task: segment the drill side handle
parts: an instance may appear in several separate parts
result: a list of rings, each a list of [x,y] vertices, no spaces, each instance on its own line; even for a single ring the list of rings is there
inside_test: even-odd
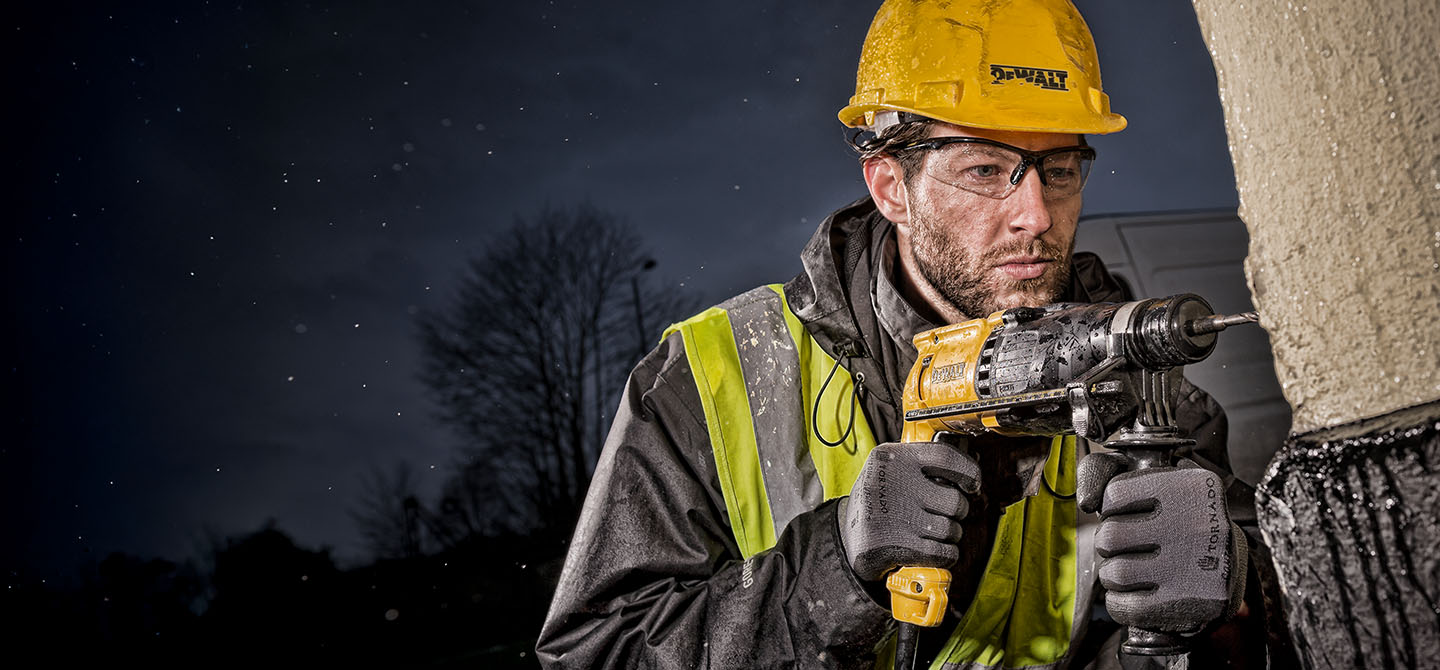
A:
[[[1187,438],[1173,422],[1158,426],[1145,424],[1143,413],[1134,426],[1123,430],[1113,439],[1106,442],[1105,446],[1124,455],[1131,471],[1173,465],[1175,450],[1194,445],[1196,441]],[[1121,645],[1122,656],[1145,657],[1188,657],[1188,642],[1182,635],[1147,629],[1132,625],[1127,628],[1127,639]],[[1142,400],[1152,400],[1151,392],[1164,387],[1147,385],[1142,393]],[[1168,416],[1168,407],[1158,414]],[[1122,667],[1127,667],[1126,662],[1122,659]]]
[[[1121,651],[1127,655],[1152,657],[1159,656],[1174,656],[1187,654],[1189,650],[1187,641],[1180,635],[1162,631],[1151,630],[1132,625],[1127,628],[1127,637],[1121,646]],[[1173,448],[1131,448],[1123,451],[1130,464],[1129,470],[1141,470],[1153,467],[1164,467],[1173,464]]]

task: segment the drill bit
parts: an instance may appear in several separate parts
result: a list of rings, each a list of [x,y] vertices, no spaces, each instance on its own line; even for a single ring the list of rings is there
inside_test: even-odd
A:
[[[1248,311],[1232,315],[1214,315],[1189,322],[1185,327],[1185,332],[1192,337],[1222,331],[1229,327],[1259,321],[1258,311]]]

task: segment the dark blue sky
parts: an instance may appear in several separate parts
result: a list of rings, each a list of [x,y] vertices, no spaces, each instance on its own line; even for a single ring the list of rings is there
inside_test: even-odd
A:
[[[178,558],[191,554],[206,531],[221,535],[252,530],[271,517],[306,546],[330,545],[342,559],[362,552],[350,517],[366,470],[409,460],[429,487],[441,481],[456,442],[434,421],[418,381],[413,313],[445,303],[466,258],[486,248],[489,236],[544,206],[589,202],[636,225],[660,263],[653,274],[707,303],[799,270],[796,254],[820,219],[864,189],[834,114],[853,91],[854,62],[877,1],[686,3],[658,1],[618,3],[520,2],[144,3],[144,8],[37,2],[8,17],[9,200],[20,205],[7,224],[6,432],[0,458],[6,570],[67,572],[75,563],[116,550]],[[1236,202],[1214,75],[1188,0],[1079,2],[1099,43],[1106,92],[1131,126],[1120,135],[1091,138],[1100,156],[1086,193],[1088,213],[1233,207]]]

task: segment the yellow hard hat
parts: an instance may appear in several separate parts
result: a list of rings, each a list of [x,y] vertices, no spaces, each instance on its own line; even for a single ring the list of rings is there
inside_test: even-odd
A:
[[[1097,53],[1089,28],[1070,0],[886,0],[875,16],[863,46],[857,74],[856,93],[839,113],[841,123],[878,132],[895,121],[902,112],[960,125],[987,129],[1094,134],[1114,133],[1127,127],[1126,118],[1110,111],[1109,98],[1102,92]]]

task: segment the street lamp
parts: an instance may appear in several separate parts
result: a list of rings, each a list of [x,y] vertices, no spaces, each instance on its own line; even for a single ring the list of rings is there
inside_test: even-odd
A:
[[[647,351],[645,330],[638,281],[641,272],[647,272],[656,268],[657,262],[651,258],[643,258],[636,272],[631,275],[632,294],[634,305],[637,328],[639,357],[643,358]]]

